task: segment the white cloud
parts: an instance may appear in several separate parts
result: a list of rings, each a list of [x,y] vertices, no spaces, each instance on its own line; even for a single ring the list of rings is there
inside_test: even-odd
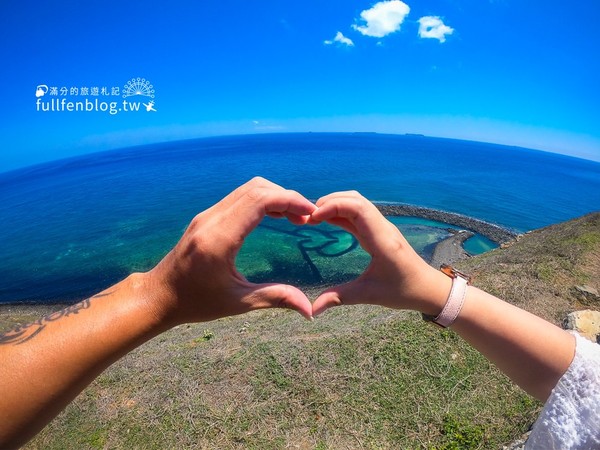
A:
[[[360,15],[362,20],[367,23],[364,25],[353,25],[353,28],[364,35],[374,37],[382,37],[399,30],[402,23],[410,11],[409,6],[400,0],[391,0],[389,1],[382,1],[377,3],[370,9],[362,11]]]
[[[324,43],[326,45],[331,45],[335,42],[348,46],[354,46],[354,45],[353,41],[345,36],[340,32],[338,31],[336,35],[333,40],[325,40]]]
[[[419,36],[422,38],[432,38],[437,39],[441,42],[445,42],[446,38],[446,35],[451,35],[454,31],[454,29],[444,24],[440,18],[436,16],[424,16],[419,19]]]

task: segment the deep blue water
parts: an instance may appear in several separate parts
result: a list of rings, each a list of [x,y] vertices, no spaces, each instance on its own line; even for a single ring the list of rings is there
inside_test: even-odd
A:
[[[553,154],[499,145],[425,137],[370,134],[314,134],[306,133],[211,138],[118,150],[58,161],[0,174],[0,302],[73,300],[96,292],[135,271],[148,270],[173,246],[192,217],[253,176],[260,175],[313,199],[337,190],[356,189],[373,201],[408,203],[466,214],[524,232],[600,209],[600,163]],[[238,260],[238,267],[252,280],[275,279],[297,283],[334,282],[354,276],[368,263],[368,257],[357,248],[350,237],[332,228],[297,229],[282,221],[268,221],[251,235]],[[443,225],[410,219],[395,219],[416,249],[426,256],[436,242],[448,235]],[[485,240],[468,243],[473,252],[486,250]],[[297,242],[308,240],[304,251]]]

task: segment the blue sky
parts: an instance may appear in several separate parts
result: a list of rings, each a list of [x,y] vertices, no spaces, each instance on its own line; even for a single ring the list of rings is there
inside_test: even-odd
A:
[[[341,1],[194,1],[144,2],[134,1],[42,2],[6,0],[0,4],[0,24],[3,97],[0,172],[35,163],[95,151],[155,142],[224,134],[311,131],[371,131],[395,133],[417,133],[508,144],[558,152],[600,161],[600,38],[596,30],[600,17],[600,3],[596,0],[583,0],[578,2],[497,0]],[[66,105],[104,102],[108,111],[50,111],[43,108],[64,100]],[[154,98],[142,95],[123,96],[126,82],[139,78],[143,93],[153,88]],[[139,103],[140,111],[123,111],[123,101]],[[122,111],[109,114],[111,101]],[[92,95],[92,88],[107,89],[104,94]],[[111,95],[113,86],[120,92]]]

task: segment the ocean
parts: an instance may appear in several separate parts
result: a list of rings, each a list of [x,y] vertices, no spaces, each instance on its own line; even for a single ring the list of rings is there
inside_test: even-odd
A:
[[[35,302],[71,302],[99,291],[135,271],[149,270],[175,244],[194,215],[216,202],[236,187],[257,174],[313,199],[334,191],[355,189],[373,201],[388,203],[406,203],[467,215],[522,232],[560,222],[600,209],[600,163],[539,151],[476,142],[414,136],[355,133],[303,133],[216,137],[115,150],[46,163],[0,174],[0,303]],[[303,285],[340,282],[357,276],[370,261],[351,236],[335,227],[295,227],[284,221],[267,219],[250,235],[237,260],[238,269],[252,281],[276,280]],[[436,243],[448,236],[447,225],[417,218],[391,218],[424,257],[429,257]],[[493,243],[478,235],[464,245],[474,255],[495,247]]]

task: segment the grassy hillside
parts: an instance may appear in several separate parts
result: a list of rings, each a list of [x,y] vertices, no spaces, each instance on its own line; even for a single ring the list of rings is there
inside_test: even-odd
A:
[[[560,323],[566,312],[578,309],[600,309],[600,304],[582,304],[573,291],[575,286],[585,284],[600,291],[600,211],[574,220],[533,231],[525,235],[508,248],[490,252],[457,265],[476,277],[475,284],[491,293],[532,312],[552,322]]]
[[[451,332],[423,323],[418,314],[364,306],[333,309],[310,323],[290,311],[271,310],[200,324],[180,326],[142,346],[106,371],[26,448],[39,449],[127,448],[132,449],[200,448],[215,449],[344,449],[348,448],[497,449],[524,433],[535,419],[541,407]],[[461,263],[461,268],[476,275],[475,284],[555,322],[578,305],[570,288],[583,283],[600,289],[600,213],[530,233],[508,248],[499,249]],[[0,311],[3,328],[27,319],[41,311],[5,307]]]

